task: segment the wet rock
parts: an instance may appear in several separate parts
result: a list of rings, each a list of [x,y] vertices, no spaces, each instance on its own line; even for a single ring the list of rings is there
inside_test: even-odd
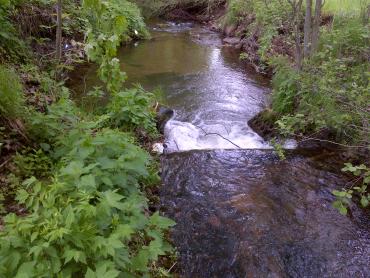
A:
[[[174,112],[173,110],[169,108],[164,106],[160,106],[158,109],[158,110],[156,118],[156,124],[157,128],[162,135],[164,132],[164,128],[167,122],[174,116]]]
[[[236,37],[227,37],[223,39],[223,43],[231,45],[238,45],[240,42],[240,38]]]
[[[288,149],[292,150],[297,148],[298,146],[298,142],[296,140],[292,139],[288,139],[284,141],[283,147],[284,149]]]
[[[265,110],[261,112],[254,117],[249,121],[248,120],[248,125],[259,135],[266,140],[269,140],[279,135],[277,131],[278,129],[275,123],[278,119],[278,117],[276,113],[269,109],[265,109]]]
[[[229,25],[225,27],[223,33],[226,37],[230,37],[234,36],[237,29],[237,25],[231,24],[233,25]]]
[[[153,144],[152,148],[152,152],[161,155],[159,154],[163,154],[164,150],[164,148],[163,144],[159,143],[154,143],[156,144]]]

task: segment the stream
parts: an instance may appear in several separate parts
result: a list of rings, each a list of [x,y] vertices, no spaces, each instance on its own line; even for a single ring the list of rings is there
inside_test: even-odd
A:
[[[331,190],[343,188],[348,181],[342,174],[335,170],[340,165],[331,151],[319,150],[306,153],[299,150],[288,150],[286,160],[280,160],[271,147],[248,126],[247,122],[267,105],[270,93],[269,80],[249,70],[240,62],[238,53],[232,48],[223,46],[219,35],[199,26],[188,23],[177,24],[169,22],[151,25],[152,39],[136,43],[122,48],[119,54],[123,69],[129,76],[128,84],[140,83],[147,90],[160,88],[163,93],[163,102],[175,111],[174,117],[165,125],[166,154],[161,157],[162,168],[161,212],[178,222],[171,234],[179,253],[178,264],[182,277],[370,277],[370,232],[369,215],[353,204],[350,216],[341,216],[331,205],[334,199]],[[87,87],[97,86],[95,68],[91,66],[83,76],[84,82],[76,82],[75,90],[81,92]],[[294,149],[294,144],[287,144],[286,149]]]

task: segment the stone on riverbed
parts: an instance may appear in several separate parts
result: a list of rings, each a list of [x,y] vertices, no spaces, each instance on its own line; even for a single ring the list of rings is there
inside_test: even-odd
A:
[[[231,45],[235,45],[239,44],[240,40],[240,38],[234,37],[227,37],[223,39],[223,43],[226,44]]]

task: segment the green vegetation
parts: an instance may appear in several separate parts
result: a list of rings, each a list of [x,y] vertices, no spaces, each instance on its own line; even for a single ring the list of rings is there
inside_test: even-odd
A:
[[[27,215],[19,217],[12,213],[5,217],[5,228],[2,233],[0,259],[2,267],[0,273],[6,277],[28,275],[25,277],[78,277],[102,277],[106,275],[113,277],[120,275],[142,275],[149,272],[151,263],[172,249],[164,238],[163,231],[174,224],[171,220],[162,217],[157,214],[147,216],[147,201],[142,192],[145,182],[149,177],[148,167],[150,162],[148,154],[135,145],[132,136],[117,129],[112,129],[106,126],[109,117],[104,115],[90,119],[86,116],[77,114],[72,102],[63,98],[52,106],[47,116],[40,113],[40,120],[53,132],[57,131],[60,135],[56,137],[50,137],[46,133],[42,146],[47,149],[50,156],[55,162],[56,169],[48,180],[39,180],[34,177],[25,180],[17,193],[17,200],[27,208]],[[33,165],[35,159],[23,159],[20,168],[29,169],[29,165]],[[61,131],[58,113],[63,115],[65,124]],[[35,174],[39,167],[30,172],[22,170],[27,174]],[[41,165],[49,165],[44,161]],[[42,158],[38,155],[37,162]],[[28,161],[28,167],[23,166]]]
[[[146,12],[150,15],[165,15],[175,9],[194,9],[195,12],[200,13],[209,13],[213,9],[217,8],[225,2],[224,0],[150,0],[152,1],[144,0],[135,0],[136,3],[145,9]]]
[[[323,30],[319,50],[305,64],[301,72],[297,72],[293,69],[278,70],[274,81],[275,89],[273,97],[273,107],[276,112],[281,113],[282,117],[279,123],[287,134],[292,134],[296,132],[307,133],[318,132],[325,129],[330,131],[336,141],[345,144],[359,144],[365,147],[369,138],[369,131],[364,116],[370,95],[367,70],[368,66],[366,57],[368,52],[369,30],[359,19],[349,19],[337,18],[330,30]]]
[[[366,9],[366,4],[368,4],[368,0],[326,0],[323,8],[326,13],[338,14],[341,13],[360,13],[365,7]]]
[[[19,78],[16,73],[12,70],[7,68],[0,64],[0,111],[1,115],[7,115],[8,118],[14,119],[21,116],[25,111],[25,102],[23,94],[23,89]]]
[[[138,8],[128,1],[93,1],[85,0],[80,7],[77,1],[64,1],[63,32],[66,39],[79,33],[87,33],[85,47],[88,58],[99,65],[98,75],[105,85],[101,88],[96,88],[92,94],[99,97],[107,94],[111,96],[109,103],[95,113],[89,113],[76,106],[60,78],[74,56],[63,56],[61,63],[52,61],[32,66],[39,52],[33,51],[34,45],[47,45],[47,41],[54,40],[54,32],[41,30],[55,29],[55,26],[37,26],[32,31],[32,37],[16,32],[10,17],[17,18],[28,5],[33,5],[34,9],[51,9],[51,1],[33,1],[27,5],[20,1],[8,2],[1,6],[0,20],[7,22],[1,30],[1,57],[8,64],[0,66],[0,122],[3,126],[0,131],[0,148],[6,142],[11,142],[2,156],[1,166],[9,164],[9,172],[1,172],[0,177],[7,184],[0,191],[1,201],[6,201],[0,208],[1,214],[6,214],[0,226],[0,277],[129,277],[168,276],[166,269],[157,262],[160,256],[172,254],[173,250],[166,238],[167,231],[175,222],[156,213],[150,213],[145,188],[158,185],[156,162],[138,145],[137,130],[145,131],[150,136],[156,136],[153,106],[154,96],[140,88],[124,89],[125,73],[121,72],[116,54],[121,43],[136,38],[147,38],[148,34]],[[23,56],[7,47],[13,43],[11,38],[21,38],[26,51],[34,55],[21,64],[11,64],[15,60],[21,61]],[[7,213],[9,203],[16,203],[20,210],[16,213]],[[13,139],[10,130],[17,126]]]
[[[346,163],[344,168],[341,170],[344,172],[348,172],[352,174],[356,177],[354,181],[352,181],[350,188],[339,191],[336,190],[332,193],[338,198],[333,204],[334,207],[338,209],[341,214],[346,215],[348,212],[348,207],[351,203],[352,198],[354,193],[356,193],[356,197],[359,199],[361,206],[365,208],[369,206],[370,202],[370,193],[368,193],[368,187],[370,183],[370,169],[366,165],[362,164],[358,166],[354,166],[350,163]]]
[[[229,0],[228,11],[222,21],[224,25],[237,25],[240,33],[235,35],[250,38],[256,37],[258,45],[257,53],[259,58],[253,62],[258,61],[261,69],[274,68],[272,111],[280,116],[277,123],[284,134],[308,136],[326,130],[330,135],[330,139],[345,145],[353,144],[368,147],[369,132],[366,108],[370,97],[368,68],[369,42],[370,35],[368,26],[367,1],[325,1],[323,7],[325,12],[330,14],[329,22],[320,21],[315,35],[314,24],[309,31],[309,37],[320,36],[317,46],[311,45],[302,45],[307,34],[302,33],[304,22],[304,1],[267,1],[257,0],[251,1]],[[246,49],[241,55],[242,60],[249,60],[254,55]],[[311,53],[303,53],[303,48],[307,48],[312,48]],[[347,13],[338,12],[345,9]]]

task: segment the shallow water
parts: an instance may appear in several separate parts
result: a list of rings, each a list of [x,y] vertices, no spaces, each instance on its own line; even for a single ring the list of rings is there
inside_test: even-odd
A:
[[[337,170],[341,165],[332,154],[319,149],[318,154],[304,155],[298,151],[289,152],[285,161],[280,161],[266,143],[248,127],[247,121],[261,110],[269,99],[269,81],[248,70],[239,62],[238,53],[222,45],[218,35],[198,26],[169,23],[152,26],[153,39],[122,48],[120,52],[122,67],[129,75],[128,85],[139,82],[148,90],[161,87],[165,104],[175,110],[175,117],[166,124],[165,131],[169,154],[162,156],[162,171],[161,210],[178,222],[172,233],[173,240],[179,251],[179,266],[182,276],[189,277],[370,277],[370,235],[369,216],[356,206],[352,206],[350,216],[344,217],[331,207],[332,198],[331,190],[345,187],[347,180]],[[84,77],[85,83],[77,91],[96,85],[95,69],[91,67]]]
[[[247,126],[247,121],[259,112],[265,106],[269,89],[267,80],[242,66],[237,52],[231,48],[223,47],[219,35],[202,27],[186,23],[181,24],[165,23],[152,26],[152,39],[148,41],[141,41],[121,49],[119,56],[122,63],[121,69],[127,72],[129,78],[127,84],[139,83],[148,90],[158,88],[162,89],[164,102],[175,111],[175,117],[165,127],[167,152],[197,149],[211,149],[266,148],[270,147],[254,132]],[[74,86],[75,90],[82,92],[96,84],[95,68],[91,67],[78,87]]]
[[[162,159],[164,187],[162,191],[162,209],[178,223],[173,234],[174,241],[179,249],[184,277],[370,277],[370,244],[368,216],[356,207],[352,207],[352,217],[344,217],[330,206],[333,199],[331,191],[342,187],[346,183],[342,176],[321,169],[321,163],[315,159],[295,154],[288,155],[287,160],[281,161],[269,151],[251,150],[216,150],[212,151],[195,151],[168,155]]]

